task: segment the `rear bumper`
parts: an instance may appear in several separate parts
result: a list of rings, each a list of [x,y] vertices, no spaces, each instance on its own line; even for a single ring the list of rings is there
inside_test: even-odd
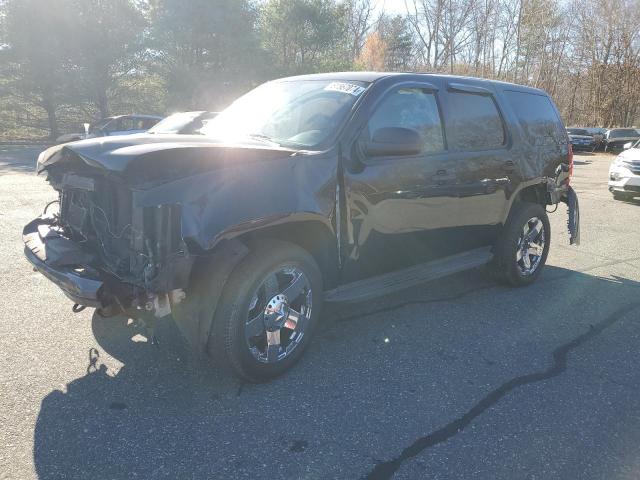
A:
[[[607,150],[622,150],[625,144],[636,141],[637,140],[626,139],[624,140],[615,140],[609,141],[605,143]]]
[[[28,223],[23,230],[24,253],[28,261],[32,264],[34,268],[59,287],[67,297],[77,304],[97,308],[103,308],[112,303],[115,297],[107,286],[107,280],[104,275],[88,265],[93,257],[82,249],[79,245],[62,236],[52,227],[53,217],[41,216]]]
[[[562,198],[562,201],[568,206],[568,220],[567,224],[570,237],[570,245],[580,245],[580,217],[579,204],[577,195],[571,186],[567,186],[567,189]]]

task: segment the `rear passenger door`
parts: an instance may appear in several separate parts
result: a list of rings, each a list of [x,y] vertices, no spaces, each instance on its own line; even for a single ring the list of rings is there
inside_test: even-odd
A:
[[[510,137],[493,91],[483,87],[458,83],[449,83],[443,102],[447,139],[450,153],[456,164],[458,232],[464,240],[464,249],[492,245],[497,238],[516,172],[516,164],[512,157]]]
[[[527,181],[543,176],[554,178],[557,174],[556,169],[563,163],[567,161],[568,151],[568,139],[565,128],[555,107],[548,96],[528,91],[505,90],[504,95],[520,126],[522,137],[520,152],[522,180]]]

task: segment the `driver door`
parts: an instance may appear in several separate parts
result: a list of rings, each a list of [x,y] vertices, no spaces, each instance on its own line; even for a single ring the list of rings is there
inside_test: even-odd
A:
[[[343,250],[343,282],[349,282],[385,273],[452,254],[448,237],[455,233],[457,214],[456,167],[455,162],[446,151],[446,141],[436,88],[432,85],[412,82],[392,87],[378,102],[355,143],[353,156],[359,156],[361,168],[346,168],[344,172],[347,233]],[[357,146],[370,142],[380,128],[394,128],[409,129],[419,133],[422,140],[421,152],[407,155],[390,155],[370,156]]]

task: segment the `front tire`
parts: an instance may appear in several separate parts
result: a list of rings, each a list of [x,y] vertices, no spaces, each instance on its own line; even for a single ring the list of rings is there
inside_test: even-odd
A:
[[[287,371],[299,360],[310,341],[317,323],[322,299],[322,280],[320,271],[313,257],[303,249],[293,244],[277,240],[266,239],[256,243],[248,254],[230,275],[215,313],[212,331],[208,344],[209,355],[243,379],[253,382],[267,381]]]
[[[546,262],[550,244],[550,226],[546,210],[542,205],[529,202],[522,202],[513,206],[500,238],[495,248],[494,268],[499,279],[510,285],[518,287],[531,284],[538,278]]]

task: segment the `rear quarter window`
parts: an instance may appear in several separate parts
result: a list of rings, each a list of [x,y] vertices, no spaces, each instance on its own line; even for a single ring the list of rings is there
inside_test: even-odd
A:
[[[453,150],[482,150],[501,147],[505,142],[505,131],[503,121],[492,96],[465,92],[449,92],[447,102],[447,110],[446,133],[450,145]]]
[[[505,91],[506,98],[517,117],[527,139],[533,145],[550,145],[563,143],[567,142],[564,127],[556,112],[550,99],[546,96],[526,92],[510,91]]]

